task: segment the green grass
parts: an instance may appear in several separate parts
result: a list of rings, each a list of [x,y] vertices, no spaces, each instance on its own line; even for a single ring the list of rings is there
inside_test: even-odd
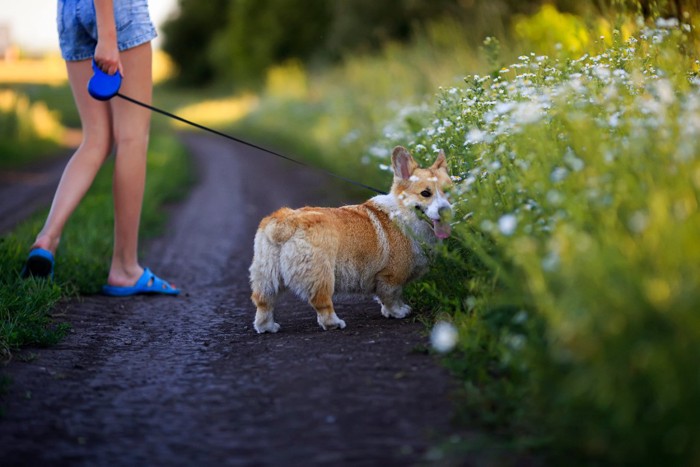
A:
[[[28,250],[45,219],[45,212],[39,213],[0,239],[0,356],[7,359],[13,351],[24,346],[51,346],[63,336],[67,328],[55,314],[61,300],[81,294],[98,293],[106,278],[111,256],[113,221],[111,186],[112,165],[108,163],[99,174],[90,190],[66,226],[56,257],[55,281],[37,280],[22,280],[19,275]],[[166,219],[162,206],[183,196],[192,180],[190,162],[182,146],[167,134],[158,134],[151,137],[148,161],[148,177],[142,216],[142,239],[160,234]]]

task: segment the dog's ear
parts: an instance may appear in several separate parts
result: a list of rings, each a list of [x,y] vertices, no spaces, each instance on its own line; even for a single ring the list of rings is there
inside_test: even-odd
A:
[[[447,173],[449,172],[445,154],[443,150],[441,149],[435,161],[431,167],[431,169],[437,170],[442,169]]]
[[[408,150],[401,146],[398,146],[393,149],[392,156],[392,166],[395,177],[405,180],[409,179],[414,171],[418,166]]]

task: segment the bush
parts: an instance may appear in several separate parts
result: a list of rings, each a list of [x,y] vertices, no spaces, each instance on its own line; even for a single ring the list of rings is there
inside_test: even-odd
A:
[[[579,462],[600,461],[617,463],[695,465],[700,458],[700,383],[694,358],[700,351],[700,249],[697,239],[700,234],[700,93],[699,64],[681,51],[694,49],[685,28],[672,21],[659,21],[660,28],[645,29],[626,42],[618,31],[610,33],[611,48],[602,41],[591,47],[599,49],[576,60],[531,54],[490,76],[469,76],[465,86],[451,87],[440,92],[430,122],[414,136],[400,118],[391,125],[398,130],[376,146],[410,143],[413,152],[427,161],[439,147],[445,149],[458,182],[455,194],[459,220],[453,228],[457,251],[473,253],[491,273],[491,281],[472,276],[474,268],[465,263],[462,269],[464,295],[440,294],[441,284],[431,287],[443,310],[449,310],[461,334],[460,349],[449,361],[464,377],[472,399],[482,403],[471,414],[509,426],[512,431],[550,439],[549,453],[575,456]]]

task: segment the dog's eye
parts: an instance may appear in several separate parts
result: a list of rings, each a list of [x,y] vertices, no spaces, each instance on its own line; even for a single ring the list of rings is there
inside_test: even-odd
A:
[[[421,195],[422,196],[426,198],[428,198],[433,195],[432,194],[430,190],[424,190],[420,193]]]

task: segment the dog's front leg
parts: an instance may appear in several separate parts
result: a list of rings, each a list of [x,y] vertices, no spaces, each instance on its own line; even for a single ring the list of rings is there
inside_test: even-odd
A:
[[[377,285],[376,295],[378,300],[381,305],[381,314],[386,317],[403,318],[410,314],[411,310],[410,306],[404,303],[402,299],[402,293],[403,287],[400,285],[394,285],[384,281],[380,280]]]

